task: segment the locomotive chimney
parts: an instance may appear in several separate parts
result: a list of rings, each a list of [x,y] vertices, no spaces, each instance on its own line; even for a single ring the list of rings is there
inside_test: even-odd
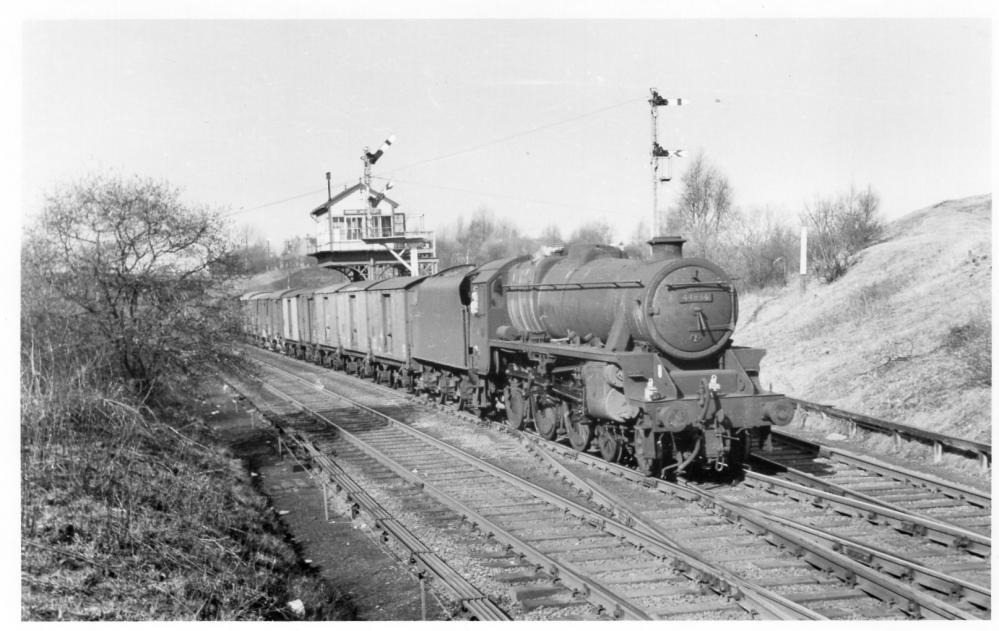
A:
[[[652,247],[652,259],[657,261],[677,259],[683,256],[682,252],[683,246],[686,240],[680,236],[657,236],[646,242]]]

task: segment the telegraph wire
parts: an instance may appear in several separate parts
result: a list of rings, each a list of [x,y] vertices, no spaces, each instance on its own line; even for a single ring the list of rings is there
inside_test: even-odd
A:
[[[646,100],[642,98],[633,98],[602,108],[585,113],[575,117],[558,121],[485,142],[478,145],[398,167],[389,173],[393,173],[467,153],[534,133],[576,121],[637,102]]]
[[[298,199],[324,191],[326,189],[316,189],[311,191],[283,199],[274,201],[248,208],[242,208],[223,214],[222,217],[228,217],[243,213],[252,211],[280,204]]]
[[[394,183],[402,183],[416,186],[470,194],[529,203],[533,203],[595,212],[600,213],[610,213],[613,211],[581,206],[577,204],[572,204],[508,195],[440,185],[395,178],[391,178]],[[386,180],[390,178],[378,177],[372,178]]]
[[[426,159],[396,168],[390,174],[475,151],[534,133],[587,118],[592,116],[637,102],[643,102],[647,99],[643,97],[630,99],[576,116],[519,132],[449,153]],[[242,208],[226,213],[222,217],[228,217],[277,205],[319,193],[326,189],[316,189],[298,195],[248,208]],[[496,197],[561,206],[565,204],[520,198],[425,184],[423,185],[448,190],[485,195]],[[416,182],[409,182],[414,184],[422,185]]]

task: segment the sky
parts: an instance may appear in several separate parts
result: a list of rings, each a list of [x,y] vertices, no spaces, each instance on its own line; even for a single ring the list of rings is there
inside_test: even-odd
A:
[[[392,198],[434,230],[485,207],[533,235],[557,223],[565,236],[585,222],[604,220],[626,241],[652,214],[650,87],[684,104],[659,109],[658,140],[664,147],[688,152],[672,162],[673,180],[659,188],[660,206],[670,205],[690,155],[699,152],[730,180],[735,205],[752,214],[768,210],[791,219],[811,200],[872,186],[889,220],[944,200],[991,192],[991,18],[913,18],[773,17],[764,13],[745,18],[634,19],[605,14],[597,19],[536,19],[78,20],[25,22],[21,32],[21,209],[30,218],[53,188],[93,174],[152,177],[180,187],[187,201],[221,209],[234,223],[275,244],[316,230],[308,211],[326,200],[325,171],[331,171],[335,189],[358,182],[363,148],[376,149],[390,133],[397,141],[373,168],[374,176],[393,180]]]

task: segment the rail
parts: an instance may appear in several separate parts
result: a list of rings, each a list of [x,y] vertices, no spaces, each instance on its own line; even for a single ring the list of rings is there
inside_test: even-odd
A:
[[[657,557],[672,560],[674,569],[699,582],[706,576],[715,577],[708,584],[708,589],[733,599],[745,609],[757,608],[759,616],[770,619],[824,619],[820,615],[764,588],[753,584],[683,548],[668,538],[663,532],[636,524],[631,513],[622,514],[620,501],[613,504],[620,518],[609,517],[519,477],[502,468],[472,456],[445,442],[336,392],[324,389],[324,393],[389,423],[396,428],[447,453],[450,457],[470,463],[509,484],[522,488],[541,500],[615,537],[629,542]],[[558,561],[507,532],[500,526],[461,502],[443,493],[432,484],[407,469],[327,418],[299,402],[295,402],[296,406],[311,415],[340,428],[340,436],[428,494],[473,522],[483,531],[519,552],[532,562],[558,577],[562,583],[586,595],[589,601],[599,606],[616,618],[651,619],[648,613],[563,561]],[[269,362],[269,367],[310,385],[316,385]],[[287,400],[289,396],[265,381],[263,388]],[[610,509],[611,500],[603,493],[596,503]]]
[[[883,478],[902,482],[930,490],[984,509],[991,509],[991,494],[968,487],[930,478],[919,473],[898,467],[891,467],[870,458],[864,456],[781,432],[775,431],[775,435],[779,441],[790,447],[859,469],[873,473]],[[821,479],[772,459],[765,453],[752,453],[751,460],[782,471],[785,476],[804,485],[816,487],[835,493],[854,496],[858,499],[873,503],[880,503],[891,508],[896,507]]]
[[[559,561],[508,532],[492,520],[479,513],[466,504],[446,494],[336,423],[286,394],[269,383],[261,382],[262,387],[273,394],[290,402],[308,414],[338,429],[340,437],[405,480],[476,525],[482,531],[516,551],[532,563],[557,577],[561,583],[586,596],[589,601],[614,617],[647,620],[653,619],[651,615],[601,584],[578,572],[567,563]],[[414,435],[422,434],[388,416],[333,392],[325,391],[330,395],[344,401],[355,408],[387,421],[393,426]],[[537,494],[565,509],[573,504],[531,484]],[[447,447],[451,454],[463,459],[468,459],[452,447],[427,435],[421,435],[421,439]],[[519,482],[525,486],[530,485],[524,481]]]
[[[813,412],[848,423],[848,435],[853,436],[859,429],[891,436],[897,446],[901,446],[904,441],[917,442],[928,445],[933,449],[933,462],[938,463],[942,462],[944,450],[966,456],[971,455],[977,459],[982,471],[988,471],[991,465],[991,444],[950,436],[944,434],[839,409],[832,406],[786,397],[803,410]]]
[[[714,506],[720,515],[766,537],[777,545],[797,551],[809,563],[823,568],[842,579],[853,583],[863,591],[912,615],[948,619],[965,619],[972,617],[947,602],[912,589],[910,581],[923,586],[936,587],[943,585],[959,587],[970,602],[986,608],[990,599],[990,592],[958,579],[899,560],[892,555],[879,552],[868,559],[853,553],[862,549],[865,553],[873,550],[842,538],[833,538],[835,546],[826,548],[792,533],[791,528],[802,530],[802,526],[759,509],[716,497],[712,494],[693,487],[646,477],[632,470],[575,450],[557,443],[527,435],[535,444],[563,457],[609,473],[631,479],[675,497],[709,506]],[[908,571],[899,573],[901,578],[880,576],[881,569],[891,577],[893,567],[903,567]],[[902,515],[895,515],[897,521],[902,522]],[[869,563],[876,558],[880,564]]]
[[[790,523],[774,524],[781,520],[758,509],[750,509],[697,490],[642,477],[642,483],[688,500],[717,507],[717,511],[731,521],[737,521],[802,556],[811,564],[822,567],[871,595],[912,615],[929,617],[960,618],[969,616],[947,603],[924,593],[914,592],[906,582],[910,581],[931,589],[946,585],[951,593],[961,593],[970,602],[980,607],[990,599],[989,591],[977,589],[972,585],[901,559],[891,553],[873,550],[846,539],[835,538],[830,549],[819,548],[789,531]],[[988,557],[990,545],[989,538],[896,511],[819,492],[813,494],[809,500],[837,506],[837,512],[846,512],[914,534]],[[687,551],[680,548],[666,534],[619,501],[615,501],[593,484],[580,485],[578,478],[572,482],[591,500],[614,513],[617,519],[591,514],[605,530],[619,537],[639,542],[640,546],[662,557],[682,558]],[[772,596],[712,568],[700,567],[721,580],[726,594],[742,596],[773,617],[806,617]],[[547,441],[539,441],[548,449],[574,460],[591,460],[589,456]],[[615,468],[617,475],[631,476],[635,473],[600,460],[599,468]],[[805,489],[793,484],[780,483],[782,492],[792,496]],[[567,478],[565,467],[554,467],[559,477]],[[576,512],[571,504],[561,508],[570,514]],[[879,576],[880,572],[897,577],[890,579]],[[767,483],[761,479],[753,481],[762,486]],[[755,479],[751,471],[746,478]],[[365,408],[352,401],[354,407]]]
[[[296,444],[327,478],[320,481],[324,504],[327,500],[327,488],[330,483],[337,492],[343,493],[352,506],[352,510],[362,511],[368,515],[377,529],[382,531],[386,542],[390,536],[408,552],[410,561],[425,573],[453,592],[463,608],[474,621],[500,621],[511,620],[510,616],[485,595],[448,565],[446,561],[414,535],[372,497],[337,464],[319,450],[297,430],[284,427],[272,413],[262,409],[251,401],[251,406],[285,438],[285,444]],[[305,467],[311,477],[316,477],[311,467]],[[234,390],[240,391],[232,382],[226,381]],[[297,461],[299,459],[289,450],[285,450]]]
[[[827,505],[835,508],[836,512],[853,515],[871,522],[889,525],[898,531],[921,536],[956,550],[965,550],[983,558],[989,558],[991,550],[991,541],[990,537],[953,525],[897,508],[828,492],[787,480],[746,470],[743,484],[760,488],[766,491],[787,496],[800,501],[818,506]]]

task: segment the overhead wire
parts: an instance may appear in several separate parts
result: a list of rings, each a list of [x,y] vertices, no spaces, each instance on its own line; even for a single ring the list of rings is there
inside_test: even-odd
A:
[[[645,97],[630,99],[570,118],[550,123],[478,144],[473,146],[401,166],[389,172],[390,174],[475,151],[521,137],[577,121],[639,101],[644,101]],[[228,217],[277,205],[319,193],[325,190],[320,188],[297,195],[247,208],[241,208],[222,215]],[[487,195],[495,197],[505,197],[501,195],[432,185],[423,183],[424,186],[434,187],[446,190]],[[512,197],[507,198],[554,205],[562,205],[555,202],[549,202]]]
[[[601,209],[581,206],[577,204],[570,204],[559,202],[489,192],[427,183],[410,180],[405,180],[396,178],[378,177],[373,177],[372,179],[386,180],[390,179],[395,183],[401,183],[435,189],[478,195],[500,199],[506,199],[516,201],[569,208],[577,210],[581,210],[602,213],[608,213],[613,212],[607,209]]]
[[[582,114],[575,117],[558,121],[512,134],[449,153],[398,167],[389,173],[393,173],[438,161],[485,148],[497,144],[558,126],[574,122],[614,109],[640,101],[644,101],[644,98],[634,98]]]

